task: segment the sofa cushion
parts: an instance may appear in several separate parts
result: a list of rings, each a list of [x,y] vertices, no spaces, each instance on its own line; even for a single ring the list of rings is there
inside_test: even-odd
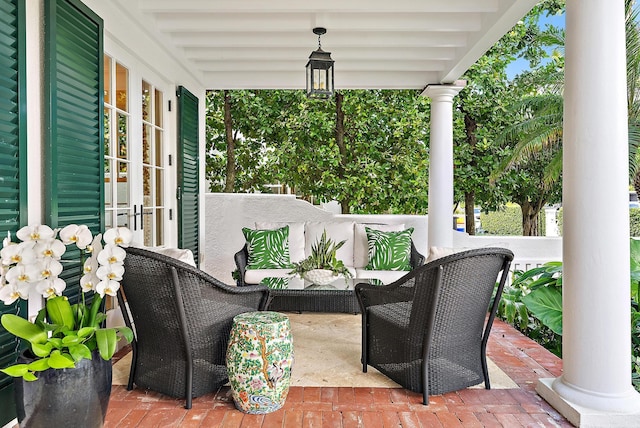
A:
[[[391,284],[401,278],[409,272],[399,270],[395,271],[389,270],[369,270],[362,268],[358,268],[360,269],[356,269],[356,274],[355,278],[354,283],[357,283],[359,279],[365,280],[369,280],[373,279],[378,280],[385,285]]]
[[[308,257],[311,253],[311,246],[320,239],[324,230],[327,230],[327,237],[337,244],[341,241],[346,240],[341,248],[336,251],[336,258],[343,261],[344,265],[348,267],[353,266],[354,238],[354,222],[307,222],[305,225],[305,256]]]
[[[255,222],[255,229],[269,230],[278,229],[289,225],[289,253],[291,262],[299,262],[305,259],[305,226],[304,222],[294,222],[290,223],[282,222]]]
[[[171,257],[186,263],[194,267],[197,267],[194,258],[192,251],[189,249],[184,249],[168,247],[141,247],[141,248],[161,254]]]
[[[431,262],[432,261],[455,253],[456,249],[449,247],[439,247],[433,246],[429,248],[429,252],[427,257],[425,263]]]
[[[405,229],[405,224],[363,224],[355,223],[354,246],[354,268],[363,268],[369,263],[368,248],[368,242],[365,227],[368,227],[372,229],[383,231],[401,231]]]
[[[263,279],[268,277],[279,278],[287,278],[292,276],[289,272],[292,270],[287,268],[288,269],[254,269],[245,271],[245,282],[248,284],[259,284]]]
[[[410,228],[399,232],[386,232],[364,227],[368,237],[369,259],[366,269],[373,270],[393,270],[406,271],[411,270],[410,258],[411,254],[411,235],[414,229]]]
[[[259,269],[290,268],[291,264],[289,254],[289,226],[285,226],[281,228],[273,230],[266,230],[243,228],[242,230],[246,240],[248,256],[247,269]]]

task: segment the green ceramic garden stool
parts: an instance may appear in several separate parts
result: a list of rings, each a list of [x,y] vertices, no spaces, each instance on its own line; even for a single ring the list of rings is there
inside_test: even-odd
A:
[[[289,390],[293,356],[293,346],[289,320],[287,316],[277,312],[263,311],[243,313],[234,317],[227,353],[226,361],[233,399],[237,408],[245,413],[260,414],[272,412],[281,408],[284,404]]]

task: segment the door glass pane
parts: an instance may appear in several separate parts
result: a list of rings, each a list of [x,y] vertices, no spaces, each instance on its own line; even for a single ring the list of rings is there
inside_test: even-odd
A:
[[[124,111],[128,111],[128,71],[125,67],[120,64],[116,64],[116,87],[115,96],[116,98],[115,103],[117,108]]]
[[[150,94],[151,89],[151,85],[143,80],[142,83],[142,120],[147,122],[151,121],[151,92]]]
[[[128,159],[128,135],[127,116],[120,113],[117,114],[118,138],[118,158],[124,159]]]
[[[156,212],[156,245],[164,245],[163,220],[164,210],[162,209],[157,209]]]
[[[128,98],[129,76],[128,69],[109,56],[104,55],[104,92],[105,96],[104,105],[104,180],[106,225],[111,226],[128,224],[131,207],[131,184],[129,174],[129,160],[130,156],[129,143],[129,129]]]
[[[155,98],[154,102],[155,108],[155,113],[154,124],[159,127],[163,126],[162,120],[163,120],[162,110],[163,100],[163,96],[162,92],[156,89],[154,95],[155,93]]]
[[[157,206],[162,206],[163,204],[163,170],[159,169],[156,169],[156,191],[155,193],[156,197],[156,201],[155,201]]]
[[[131,215],[131,211],[127,209],[122,209],[124,210],[117,210],[117,218],[118,226],[121,227],[126,227],[131,228],[129,218],[130,220]]]
[[[142,137],[143,153],[143,164],[151,164],[151,153],[152,143],[151,138],[152,138],[151,134],[152,130],[150,125],[143,124],[143,133]]]
[[[151,193],[152,191],[151,172],[151,168],[147,167],[143,167],[143,194],[145,197],[145,206],[149,205]]]
[[[156,129],[155,136],[155,166],[161,167],[163,164],[162,160],[163,156],[162,144],[163,142],[163,134],[162,130],[158,129]]]
[[[111,111],[105,108],[104,115],[103,123],[104,129],[104,154],[106,158],[112,156],[110,148],[111,146],[110,141],[111,137],[110,132],[111,127],[110,125],[111,115]],[[106,166],[107,161],[105,158],[105,166]]]
[[[111,62],[111,58],[105,55],[104,62],[104,102],[108,104],[112,104],[111,97],[112,92],[111,89],[111,69],[112,65]]]

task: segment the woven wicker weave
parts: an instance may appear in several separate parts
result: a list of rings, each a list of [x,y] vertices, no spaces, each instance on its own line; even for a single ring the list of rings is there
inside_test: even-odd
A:
[[[510,250],[498,248],[484,248],[458,253],[435,260],[412,271],[396,282],[386,286],[356,285],[355,293],[362,310],[362,352],[363,372],[370,365],[407,389],[423,393],[423,403],[428,404],[428,394],[438,394],[461,389],[484,382],[486,388],[490,390],[485,351],[488,337],[513,255]],[[497,278],[499,282],[496,296],[487,316],[487,312]]]
[[[138,248],[128,248],[125,260],[125,272],[118,297],[121,307],[128,306],[128,311],[123,311],[126,324],[134,329],[133,358],[128,387],[132,390],[134,382],[138,387],[154,390],[174,397],[186,398],[186,408],[191,408],[191,399],[215,390],[227,382],[227,372],[225,364],[226,350],[233,317],[241,313],[264,309],[268,301],[269,291],[265,286],[237,287],[224,284],[202,271],[170,257]]]

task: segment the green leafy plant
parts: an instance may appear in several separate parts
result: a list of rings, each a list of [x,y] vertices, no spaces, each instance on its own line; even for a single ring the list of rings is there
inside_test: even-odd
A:
[[[326,230],[324,230],[320,238],[311,247],[311,254],[305,259],[297,263],[293,263],[293,269],[289,274],[296,274],[302,277],[308,272],[312,270],[318,269],[331,270],[335,276],[342,275],[346,278],[350,278],[352,275],[341,260],[336,258],[336,251],[343,246],[346,241],[341,241],[336,243],[326,235]]]
[[[498,316],[521,330],[524,334],[540,343],[557,355],[561,356],[562,314],[562,262],[549,262],[542,266],[523,272],[517,272],[514,276],[514,280],[510,286],[505,287],[498,311]],[[632,382],[635,388],[640,392],[640,240],[630,239],[630,278],[631,286],[630,295],[632,356],[631,360]],[[523,328],[525,318],[530,318],[526,328]]]
[[[4,314],[0,320],[2,325],[8,332],[30,344],[33,362],[27,364],[19,363],[0,370],[7,375],[32,381],[37,379],[36,373],[49,369],[63,369],[75,367],[75,363],[84,359],[91,359],[93,351],[97,350],[104,360],[112,359],[118,340],[123,337],[129,343],[133,338],[133,332],[127,327],[104,328],[106,315],[101,312],[104,295],[115,296],[124,272],[123,260],[127,253],[120,247],[127,246],[131,238],[131,232],[125,228],[113,228],[104,233],[104,249],[100,233],[94,238],[86,225],[70,225],[58,231],[44,225],[22,227],[17,233],[20,243],[12,243],[10,234],[4,241],[1,253],[0,298],[7,306],[19,299],[28,299],[30,295],[38,293],[47,301],[32,322],[13,314]],[[69,245],[75,245],[80,251],[80,261],[84,274],[79,281],[83,291],[81,303],[71,305],[62,293],[66,287],[66,282],[58,276],[63,272],[63,264],[74,261],[61,259]],[[85,298],[87,292],[94,293],[90,305]]]
[[[522,289],[522,300],[529,312],[555,333],[562,336],[562,262],[549,262],[537,268],[534,268],[525,272],[513,280],[512,287]]]

